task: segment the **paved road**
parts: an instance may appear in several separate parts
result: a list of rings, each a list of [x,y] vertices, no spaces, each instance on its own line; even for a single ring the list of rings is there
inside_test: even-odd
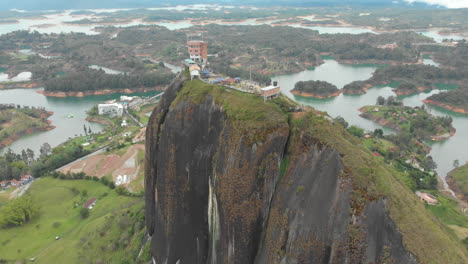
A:
[[[146,126],[143,124],[137,119],[126,110],[124,110],[124,115],[125,115],[131,119],[136,123],[142,128]]]

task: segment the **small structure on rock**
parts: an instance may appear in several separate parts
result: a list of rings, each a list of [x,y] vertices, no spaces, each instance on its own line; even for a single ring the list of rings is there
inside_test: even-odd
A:
[[[264,99],[264,101],[272,99],[279,97],[279,96],[281,92],[280,88],[278,85],[278,81],[277,83],[276,81],[272,83],[274,84],[260,89],[260,93],[261,95]]]

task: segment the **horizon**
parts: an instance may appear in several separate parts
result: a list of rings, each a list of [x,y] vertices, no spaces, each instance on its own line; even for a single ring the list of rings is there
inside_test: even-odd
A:
[[[315,0],[298,0],[294,1],[278,0],[269,1],[263,0],[258,0],[248,1],[244,0],[236,1],[225,1],[207,0],[194,2],[185,0],[166,1],[162,2],[156,2],[149,0],[138,0],[131,2],[124,0],[110,1],[112,0],[104,0],[98,3],[88,0],[82,0],[78,2],[66,2],[55,0],[46,0],[40,2],[36,0],[6,0],[6,2],[0,3],[0,12],[13,11],[11,12],[53,11],[76,10],[113,9],[132,9],[159,8],[181,6],[213,5],[222,6],[244,6],[267,7],[343,7],[360,8],[364,7],[368,8],[389,7],[405,8],[452,9],[468,8],[468,1],[458,0],[401,0],[397,1],[385,0],[355,0],[347,1],[333,0],[329,1]]]

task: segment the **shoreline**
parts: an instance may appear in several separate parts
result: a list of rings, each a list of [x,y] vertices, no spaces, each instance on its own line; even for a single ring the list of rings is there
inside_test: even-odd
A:
[[[323,96],[324,95],[319,95],[311,93],[300,92],[296,91],[294,89],[290,91],[293,95],[299,95],[299,96],[315,98],[320,99],[326,99],[335,97],[339,96],[342,92],[341,90],[338,91],[331,94],[330,94]]]
[[[399,91],[398,88],[391,90],[398,96],[407,96],[412,95],[419,94],[424,92],[434,90],[430,87],[427,87],[421,86],[416,88],[418,89],[414,91],[410,90],[411,91]]]
[[[109,120],[102,118],[101,118],[94,116],[88,116],[84,119],[89,122],[93,122],[98,123],[102,125],[112,125],[112,124]]]
[[[349,91],[344,89],[342,93],[346,95],[362,95],[367,93],[367,91],[373,87],[375,86],[367,82],[367,84],[366,84],[358,90],[357,91],[351,90]]]
[[[359,116],[365,119],[367,119],[374,122],[379,124],[383,126],[391,129],[395,131],[395,132],[399,132],[402,130],[401,129],[397,124],[390,121],[384,118],[378,117],[369,113],[364,107],[362,107],[357,110],[361,112],[361,114],[359,114]]]
[[[452,106],[452,105],[440,102],[427,99],[422,102],[426,104],[438,106],[450,111],[457,113],[468,115],[468,110],[462,109],[464,108],[459,108]]]
[[[362,107],[357,110],[361,112],[360,117],[361,117],[377,123],[383,126],[391,129],[395,131],[396,132],[400,132],[402,128],[398,124],[381,117],[376,116],[366,110],[365,107]],[[426,140],[430,141],[435,142],[440,142],[446,140],[455,135],[456,131],[456,129],[452,126],[451,125],[448,132],[442,135],[438,135],[438,134],[429,136],[431,138]]]
[[[19,132],[4,139],[4,140],[0,141],[0,150],[1,150],[7,147],[12,144],[17,140],[24,136],[36,133],[49,131],[54,129],[57,127],[52,125],[52,121],[47,119],[55,113],[51,111],[46,111],[42,113],[40,117],[42,120],[46,125],[45,127],[36,127],[28,128],[25,130]]]
[[[39,83],[34,83],[15,83],[1,84],[0,82],[0,90],[16,89],[20,89],[22,88],[27,89],[38,88],[43,87],[43,85]]]
[[[107,89],[92,91],[76,92],[72,91],[68,92],[59,91],[59,92],[37,91],[36,92],[45,96],[50,97],[62,98],[71,97],[80,97],[100,95],[105,95],[121,93],[128,94],[139,93],[143,93],[153,91],[159,91],[164,90],[164,87],[160,86],[156,86],[158,87],[143,88],[121,89]]]

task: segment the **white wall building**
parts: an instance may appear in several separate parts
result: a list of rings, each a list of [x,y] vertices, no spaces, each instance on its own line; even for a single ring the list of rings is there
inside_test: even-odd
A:
[[[114,103],[110,103],[112,104],[99,104],[98,107],[98,114],[101,115],[118,116],[122,116],[124,108],[122,104]]]
[[[129,102],[135,99],[135,97],[122,95],[121,97],[120,95],[120,101],[123,102]]]

